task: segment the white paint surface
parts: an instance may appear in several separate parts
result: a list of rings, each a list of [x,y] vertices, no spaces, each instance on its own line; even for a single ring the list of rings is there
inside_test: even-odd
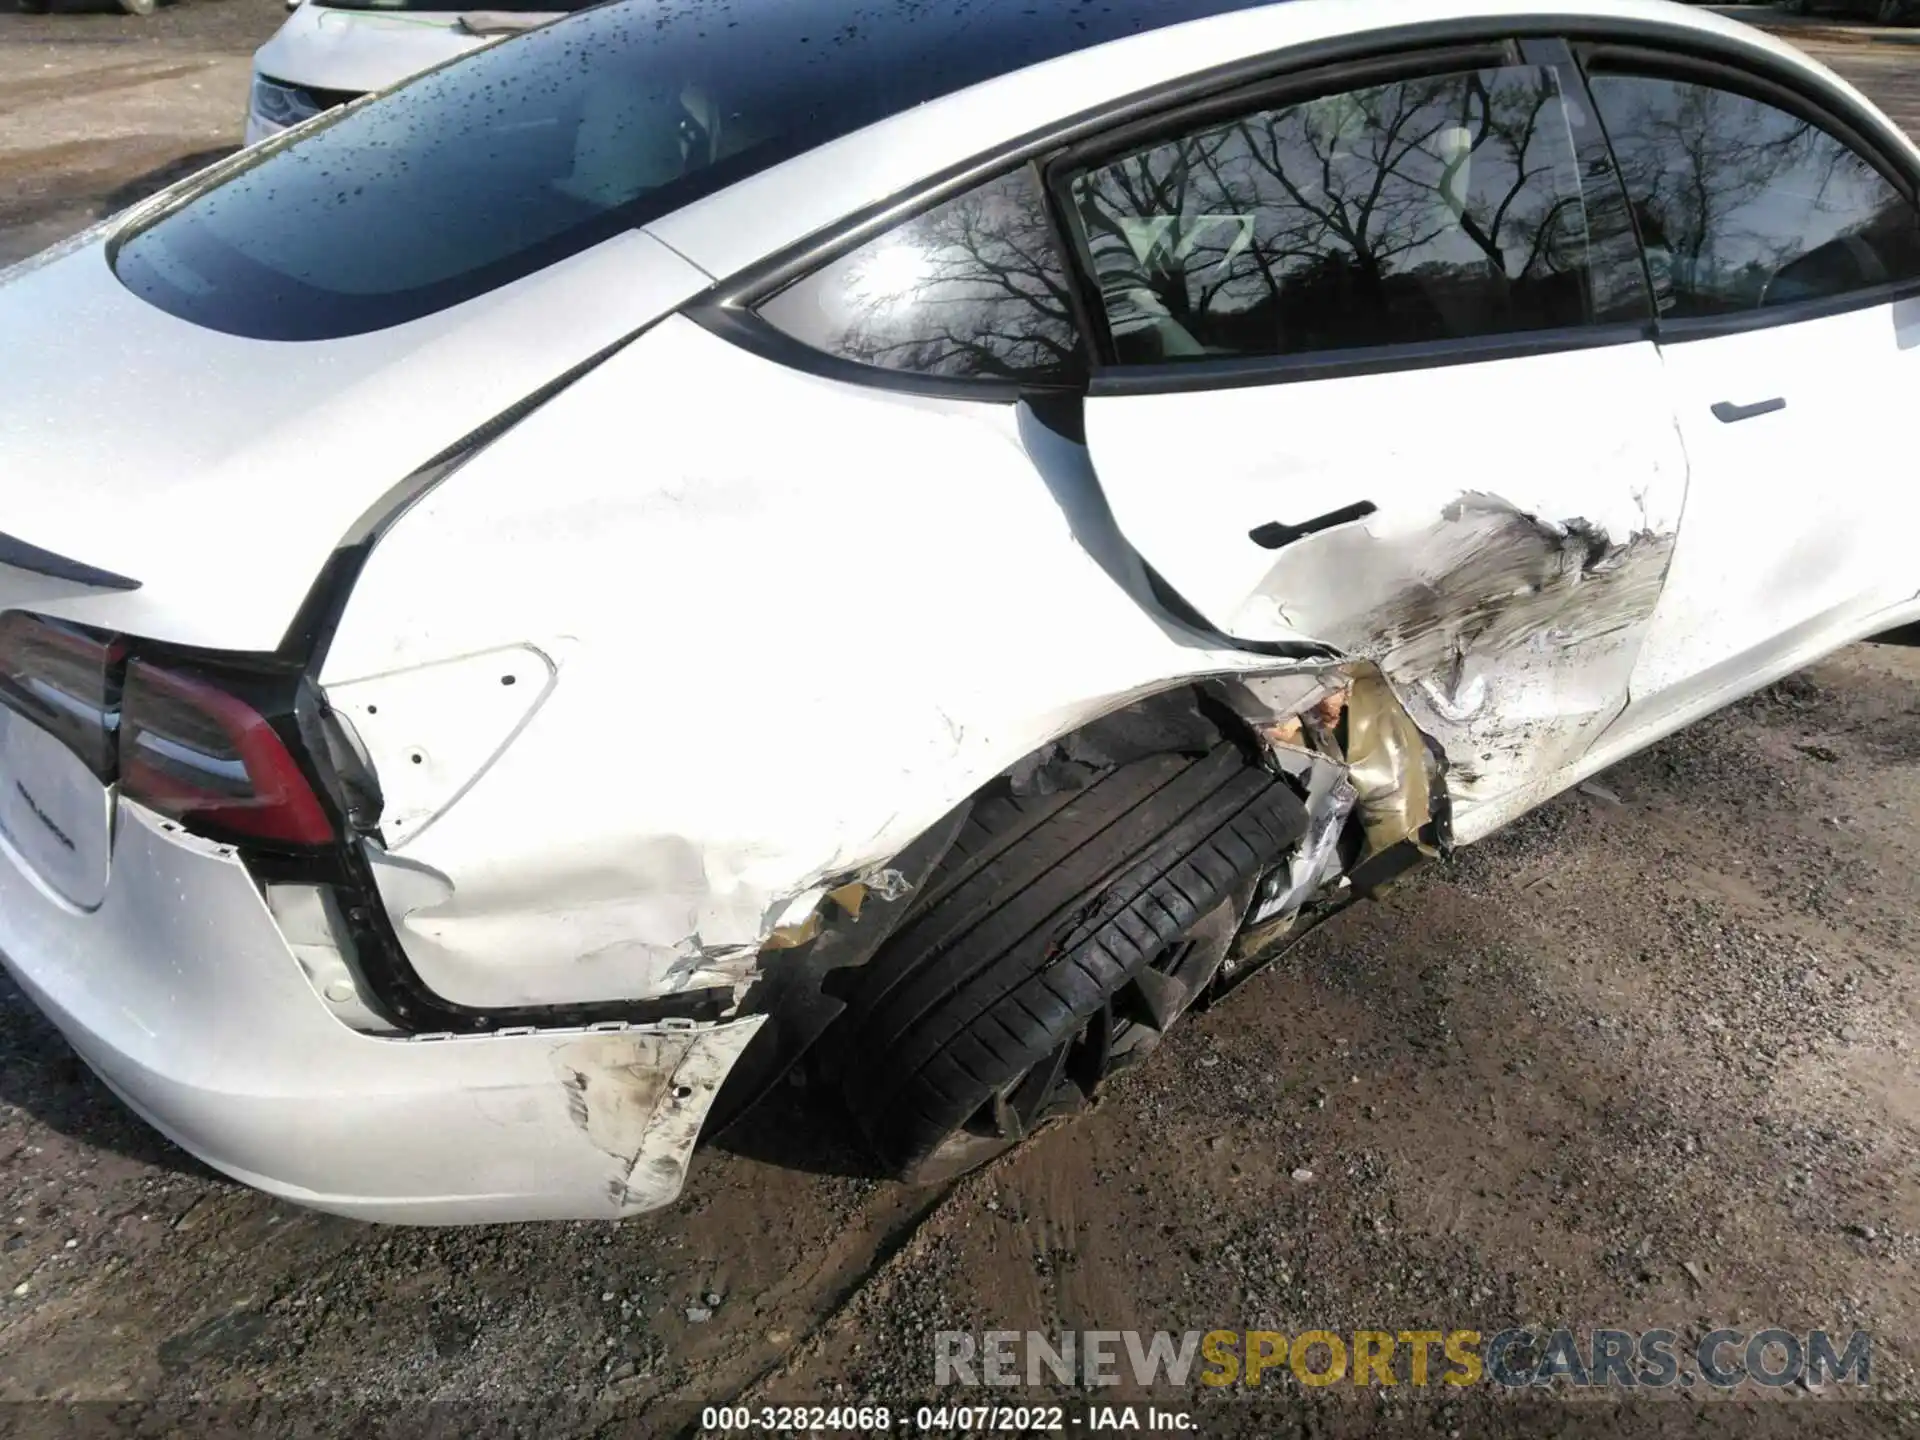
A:
[[[1273,660],[1209,644],[1144,605],[1079,451],[999,404],[935,402],[819,379],[764,361],[678,318],[665,322],[502,438],[411,509],[375,551],[354,592],[323,676],[328,688],[548,635],[572,640],[551,695],[481,777],[402,853],[450,881],[451,892],[407,910],[402,937],[448,999],[493,1004],[657,994],[708,981],[702,955],[758,945],[797,893],[889,858],[987,780],[1045,741],[1134,696],[1192,675],[1277,668]],[[471,723],[452,690],[427,727],[450,735]]]
[[[1920,488],[1910,482],[1914,396],[1920,393],[1920,299],[1794,324],[1664,348],[1668,395],[1687,451],[1692,478],[1685,519],[1671,572],[1631,684],[1635,704],[1628,725],[1655,724],[1742,673],[1765,669],[1806,631],[1839,627],[1912,597],[1920,588],[1920,557],[1913,540],[1920,523]],[[1725,424],[1711,413],[1716,402],[1745,405],[1776,398],[1787,404],[1776,412]]]

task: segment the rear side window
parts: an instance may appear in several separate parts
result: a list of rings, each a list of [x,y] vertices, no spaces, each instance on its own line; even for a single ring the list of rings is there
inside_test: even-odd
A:
[[[1527,66],[1468,71],[1373,86],[1206,124],[1071,176],[1068,201],[1085,261],[1096,278],[1118,360],[1123,364],[1289,355],[1505,334],[1584,324],[1588,319],[1587,240],[1573,141],[1552,68]]]
[[[1031,171],[1022,169],[948,200],[831,262],[761,304],[760,317],[789,335],[832,356],[887,369],[950,378],[1042,383],[1070,381],[1083,367],[1069,300],[1070,281]]]
[[[957,0],[629,0],[599,6],[481,50],[338,117],[155,221],[120,244],[114,264],[123,284],[167,311],[210,328],[263,339],[300,340],[352,334],[401,323],[481,294],[835,138],[944,94],[1090,45],[1267,0],[1115,0],[1035,5]]]
[[[1612,146],[1640,235],[1659,313],[1674,320],[1736,313],[1774,305],[1828,299],[1920,277],[1920,216],[1870,161],[1810,121],[1745,95],[1688,80],[1599,72],[1589,84]]]

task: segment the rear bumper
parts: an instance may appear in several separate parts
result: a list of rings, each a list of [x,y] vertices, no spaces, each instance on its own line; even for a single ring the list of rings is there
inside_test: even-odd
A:
[[[616,1217],[667,1204],[677,1195],[708,1107],[761,1018],[713,1026],[674,1025],[405,1040],[370,1037],[343,1026],[315,995],[243,864],[230,848],[189,837],[138,806],[119,804],[110,885],[99,909],[79,912],[42,887],[0,839],[0,959],[92,1068],[154,1127],[214,1167],[281,1198],[358,1218],[411,1224]]]

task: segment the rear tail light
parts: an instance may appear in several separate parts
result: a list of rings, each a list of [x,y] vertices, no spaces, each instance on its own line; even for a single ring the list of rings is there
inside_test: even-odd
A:
[[[208,681],[137,660],[128,664],[121,702],[119,773],[122,794],[197,830],[205,828],[271,841],[307,845],[325,844],[334,838],[333,826],[299,765],[268,720],[244,700]]]
[[[104,783],[112,780],[115,757],[115,716],[112,697],[113,672],[124,655],[124,645],[119,640],[102,640],[85,633],[17,611],[0,615],[0,701],[62,741]]]
[[[327,845],[335,839],[334,826],[307,776],[265,713],[243,696],[263,691],[260,681],[244,678],[233,688],[214,678],[214,668],[188,671],[139,658],[128,660],[129,643],[22,612],[0,612],[0,703],[59,739],[104,785],[118,782],[122,794],[209,836],[305,846]]]

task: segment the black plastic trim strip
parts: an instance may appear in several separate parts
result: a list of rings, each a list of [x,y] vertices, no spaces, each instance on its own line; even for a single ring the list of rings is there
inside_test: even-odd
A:
[[[141,588],[141,581],[75,560],[0,532],[0,565],[98,589],[129,591]]]
[[[1228,118],[1355,88],[1389,83],[1397,79],[1433,76],[1515,64],[1517,56],[1513,43],[1503,31],[1494,37],[1454,44],[1411,47],[1305,68],[1290,65],[1282,72],[1225,89],[1100,132],[1049,156],[1047,171],[1083,167],[1215,118]]]
[[[1659,322],[1658,340],[1664,346],[1724,337],[1787,324],[1807,322],[1920,298],[1920,277],[1817,300]]]
[[[1284,356],[1259,356],[1098,369],[1090,381],[1089,395],[1098,398],[1187,392],[1348,378],[1516,358],[1650,341],[1653,337],[1651,324],[1621,323],[1612,325],[1568,327],[1473,338]]]

